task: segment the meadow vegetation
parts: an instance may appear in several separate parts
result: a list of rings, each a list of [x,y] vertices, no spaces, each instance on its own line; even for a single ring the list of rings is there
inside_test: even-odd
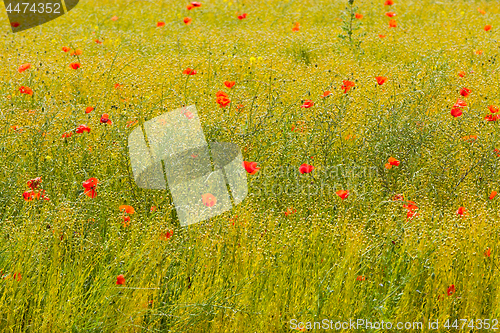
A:
[[[500,8],[495,1],[423,1],[396,0],[387,6],[384,0],[340,1],[314,0],[209,0],[188,10],[189,1],[85,0],[66,15],[41,26],[14,35],[4,14],[1,22],[0,57],[0,330],[9,332],[291,332],[290,320],[306,321],[363,319],[395,322],[490,318],[500,318],[499,261],[499,192],[500,120],[499,42]],[[197,107],[207,141],[232,142],[241,147],[245,161],[256,162],[259,169],[247,174],[250,195],[232,211],[188,227],[179,227],[167,191],[139,189],[133,180],[126,140],[131,129],[160,114],[193,104]],[[230,89],[225,82],[236,82]]]

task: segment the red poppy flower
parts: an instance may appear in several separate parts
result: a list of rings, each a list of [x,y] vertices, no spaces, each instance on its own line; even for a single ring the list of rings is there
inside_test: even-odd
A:
[[[299,172],[302,174],[309,173],[313,171],[315,167],[311,165],[306,164],[302,164],[299,168]]]
[[[451,112],[450,112],[453,117],[458,117],[462,115],[463,113],[461,109],[459,108],[453,107],[455,108],[452,108]]]
[[[301,107],[302,108],[309,108],[313,106],[314,104],[315,103],[311,100],[305,100],[305,101]]]
[[[391,17],[391,18],[396,16],[396,13],[394,12],[389,12],[385,13],[386,16]]]
[[[33,190],[37,189],[38,185],[39,187],[42,181],[40,176],[36,178],[32,179],[27,182],[27,186],[31,188]]]
[[[497,192],[496,191],[492,191],[489,197],[489,200],[492,200],[497,194]]]
[[[90,133],[91,129],[87,126],[83,124],[81,125],[76,129],[76,133],[79,133],[80,134],[85,132]]]
[[[397,27],[397,22],[393,19],[392,18],[389,22],[389,27],[393,28]]]
[[[388,160],[389,164],[393,166],[398,166],[400,165],[400,161],[399,161],[392,157],[391,156]]]
[[[71,63],[70,66],[70,68],[75,69],[73,70],[79,69],[81,65],[78,63]]]
[[[186,16],[183,20],[183,22],[187,25],[191,24],[192,20],[191,18],[187,17]]]
[[[485,25],[484,30],[487,31],[491,30],[492,26],[490,25]]]
[[[34,192],[35,191],[26,191],[23,193],[23,197],[25,201],[31,201],[33,200]]]
[[[203,204],[207,207],[212,207],[215,205],[216,205],[217,200],[215,196],[210,193],[206,193],[202,195],[202,200]]]
[[[20,26],[20,23],[18,22],[13,22],[9,24],[11,25],[11,26],[15,28]]]
[[[457,99],[457,102],[452,106],[455,108],[462,108],[467,107],[467,103],[464,101],[460,99]]]
[[[478,12],[483,15],[487,13],[486,12],[480,8],[478,8]]]
[[[27,64],[23,64],[19,67],[18,72],[21,73],[30,68],[31,64],[29,63],[25,63]]]
[[[124,212],[128,214],[133,214],[135,213],[135,209],[132,206],[128,205],[120,205],[119,208],[119,210]]]
[[[94,109],[94,107],[90,106],[89,106],[85,109],[85,113],[87,113],[87,114],[93,111]]]
[[[357,276],[357,281],[364,281],[365,279],[365,277],[363,276]]]
[[[188,9],[186,10],[190,10],[194,8],[195,7],[191,4],[188,4],[186,8]]]
[[[117,276],[117,280],[116,284],[119,285],[123,285],[125,284],[125,280],[124,275],[121,274]]]
[[[299,22],[295,22],[293,28],[292,26],[292,31],[299,31],[300,27],[300,23]]]
[[[65,52],[69,52],[70,50],[70,48],[65,46],[61,48],[63,49],[62,50]]]
[[[68,138],[72,136],[73,134],[73,132],[66,132],[62,134],[62,138]]]
[[[400,162],[399,161],[392,157],[391,156],[388,160],[388,163],[385,164],[385,168],[387,169],[391,169],[393,165],[394,166],[399,166]]]
[[[454,293],[456,292],[455,286],[453,285],[452,285],[448,287],[447,292],[448,296],[450,296]]]
[[[497,148],[495,148],[494,151],[498,158],[499,156],[500,158],[500,150]]]
[[[42,198],[43,199],[48,200],[50,199],[45,196],[45,190],[41,190],[38,192],[36,192],[32,190],[33,191],[27,191],[23,193],[23,198],[27,201],[31,201],[34,199],[40,199],[41,196]]]
[[[201,7],[202,4],[199,2],[191,2],[191,5],[194,7]]]
[[[115,89],[120,89],[124,86],[122,84],[118,83],[117,82],[114,86]]]
[[[99,41],[99,39],[95,39],[95,43],[100,44],[102,44],[102,41]]]
[[[484,52],[481,50],[475,50],[475,54],[480,55]]]
[[[25,94],[32,96],[33,94],[33,92],[31,88],[23,86],[22,85],[19,89],[20,93]]]
[[[260,167],[257,167],[257,162],[252,162],[244,161],[243,164],[245,169],[249,174],[253,175],[258,171],[260,170]]]
[[[194,116],[191,112],[187,111],[183,113],[184,116],[189,119],[193,119],[194,117]]]
[[[471,91],[470,89],[464,87],[464,89],[463,87],[460,91],[460,95],[462,95],[464,97],[468,97],[470,95]]]
[[[410,220],[417,216],[418,214],[417,212],[412,210],[408,210],[407,213],[407,220]]]
[[[379,76],[375,77],[375,78],[377,81],[378,85],[382,85],[383,84],[387,81],[387,77]]]
[[[172,230],[164,232],[160,235],[160,239],[166,241],[173,236],[173,232]]]
[[[292,208],[287,208],[287,210],[284,214],[286,215],[284,216],[288,216],[297,212],[296,209]]]
[[[231,89],[235,84],[235,81],[225,81],[224,84],[227,88]]]
[[[230,99],[229,99],[226,97],[222,96],[218,98],[217,97],[216,101],[219,105],[220,108],[224,108],[225,107],[231,103]]]
[[[462,78],[466,76],[466,73],[464,71],[460,71],[458,74],[458,76],[462,77]]]
[[[216,103],[220,105],[218,106],[221,108],[223,108],[230,104],[231,102],[228,95],[224,92],[222,91],[218,91],[216,94]]]
[[[472,142],[476,140],[477,140],[477,136],[475,135],[468,135],[470,136],[466,136],[462,137],[462,140],[470,142]]]
[[[329,96],[333,94],[329,91],[325,91],[321,97],[324,98]]]
[[[355,16],[356,19],[362,19],[363,17],[363,15],[358,13],[356,13]]]
[[[186,68],[183,72],[183,74],[189,75],[193,75],[197,74],[197,70],[196,72],[195,70],[190,68]]]
[[[492,105],[491,104],[488,108],[491,113],[497,113],[499,112],[499,108],[496,106]]]
[[[417,216],[418,214],[417,209],[418,211],[418,206],[412,201],[407,201],[406,204],[403,204],[403,208],[407,209],[407,220],[410,220]]]
[[[410,210],[414,210],[418,209],[418,207],[415,202],[411,201],[407,201],[406,204],[403,204],[403,208]]]
[[[216,94],[217,99],[219,97],[226,97],[226,98],[228,97],[227,93],[226,93],[223,91],[218,91]]]
[[[386,0],[384,4],[385,5],[386,5],[390,6],[394,4],[394,1],[392,0]]]
[[[492,114],[485,116],[485,118],[484,119],[488,121],[497,121],[500,117],[500,115],[490,115]]]
[[[84,193],[91,198],[95,198],[97,193],[96,192],[96,187],[98,183],[98,180],[94,177],[92,177],[82,183],[82,185],[84,188]]]
[[[112,122],[109,118],[109,115],[107,113],[103,113],[105,114],[102,114],[100,121],[102,123],[110,124],[111,126]]]
[[[240,15],[238,15],[238,19],[241,20],[245,19],[247,16],[247,15],[248,14],[244,13]]]
[[[484,254],[486,257],[490,257],[491,253],[491,249],[489,247],[485,250]]]
[[[82,53],[83,52],[79,49],[76,50],[70,54],[73,56],[81,55]]]
[[[385,38],[386,36],[387,35],[379,34],[379,38]]]
[[[463,215],[467,214],[467,212],[465,208],[465,207],[460,206],[457,211],[456,213],[459,215],[463,216]]]
[[[343,84],[340,88],[344,90],[344,93],[346,93],[352,88],[355,86],[355,83],[351,81],[345,80],[344,79]]]
[[[164,27],[165,26],[165,22],[160,21],[159,23],[158,21],[156,26],[159,27]]]
[[[349,194],[349,192],[345,190],[338,190],[340,191],[336,191],[336,194],[343,200],[347,198]]]

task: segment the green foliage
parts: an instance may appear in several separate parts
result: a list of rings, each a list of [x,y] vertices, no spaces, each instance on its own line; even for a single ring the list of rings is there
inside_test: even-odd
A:
[[[360,21],[356,17],[358,7],[354,5],[354,0],[348,0],[348,5],[342,13],[341,15],[342,23],[341,27],[344,33],[339,34],[338,37],[349,42],[353,46],[359,48],[362,42],[359,38],[364,37],[365,33],[359,34],[356,39],[354,35],[355,31],[359,30],[361,26]]]
[[[298,39],[291,42],[289,47],[286,48],[286,54],[290,55],[295,61],[304,63],[306,65],[310,65],[317,57],[313,48],[309,44],[307,40],[302,39]]]
[[[147,2],[106,0],[82,2],[65,16],[26,32],[5,35],[0,41],[0,252],[0,332],[289,332],[292,318],[299,321],[364,319],[374,321],[443,323],[449,318],[498,318],[499,197],[489,200],[490,192],[499,190],[499,124],[483,120],[490,105],[500,106],[498,91],[498,41],[494,38],[500,12],[496,4],[482,3],[485,15],[477,11],[478,3],[454,0],[453,7],[435,1],[399,2],[391,8],[380,2],[349,1],[341,24],[337,17],[346,3],[322,0],[250,2],[212,1],[189,11],[176,1]],[[191,103],[197,106],[207,141],[227,141],[240,145],[245,160],[258,162],[259,172],[248,176],[249,196],[233,210],[191,227],[179,228],[168,191],[143,190],[134,185],[126,141],[132,129],[163,113]],[[23,200],[28,180],[38,177],[49,200]],[[91,177],[99,179],[96,198],[86,196],[82,183]],[[453,118],[449,112],[459,97],[467,102],[461,117]],[[216,102],[216,92],[225,91],[232,102],[222,109]],[[388,28],[386,11],[397,11],[398,28]],[[132,205],[135,210],[127,225],[119,205]],[[306,163],[316,167],[312,173],[300,174],[299,167]],[[411,200],[418,208],[412,217],[404,206]],[[19,93],[20,86],[31,87],[34,96]],[[390,156],[400,161],[399,166],[385,167]],[[353,81],[354,87],[344,93],[342,81]],[[90,133],[75,133],[82,123],[91,129]],[[463,86],[472,90],[468,98],[458,94]],[[344,201],[335,193],[340,190],[350,191]],[[19,74],[18,67],[31,62],[31,68]],[[377,75],[389,78],[383,85],[376,84]],[[300,108],[307,99],[315,102],[311,108]],[[78,71],[68,67],[73,61],[82,64]],[[125,277],[125,285],[116,285],[118,274]],[[292,31],[291,22],[300,22],[300,31]],[[196,75],[182,74],[187,67],[197,71]],[[113,124],[99,121],[106,112]],[[246,19],[238,21],[236,13],[249,13]],[[224,81],[236,81],[232,89],[225,88]],[[193,18],[190,26],[182,23],[185,16]],[[365,17],[360,21],[353,16],[359,10]],[[490,33],[483,30],[485,23],[494,26]],[[456,213],[460,206],[467,210],[463,217]],[[448,296],[449,286],[454,285],[457,291]],[[82,50],[81,56],[70,55],[76,49]]]

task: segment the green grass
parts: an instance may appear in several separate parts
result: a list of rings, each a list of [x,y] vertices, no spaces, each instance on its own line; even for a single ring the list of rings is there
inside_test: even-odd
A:
[[[351,42],[341,37],[347,1],[208,1],[188,12],[186,1],[83,1],[65,16],[28,31],[11,34],[5,14],[0,23],[4,28],[0,42],[0,277],[0,330],[6,332],[291,332],[290,321],[357,320],[404,322],[444,322],[448,319],[495,319],[500,317],[498,282],[499,198],[489,199],[490,192],[499,190],[499,123],[485,121],[489,105],[500,105],[498,64],[500,8],[491,1],[400,1],[386,7],[383,0],[354,2],[363,16]],[[189,227],[179,228],[167,191],[143,190],[134,185],[126,141],[131,129],[160,114],[191,104],[196,104],[207,140],[238,143],[246,161],[256,161],[261,169],[254,175],[248,175],[249,196],[232,211]],[[50,200],[24,201],[27,180],[42,176],[42,186]],[[418,205],[418,215],[408,220],[404,202],[392,200],[397,193]],[[99,180],[96,198],[86,197],[82,183],[93,176]],[[458,97],[468,102],[462,116],[455,118],[449,113]],[[215,95],[220,89],[228,93],[232,103],[223,109],[217,105]],[[124,227],[120,204],[136,208],[129,225]],[[396,11],[397,28],[389,28],[387,11]],[[340,87],[345,79],[355,82],[355,88],[344,94]],[[316,167],[311,174],[298,173],[303,162]],[[78,57],[60,50],[65,46],[83,51]],[[73,133],[81,123],[91,127],[91,133]],[[401,165],[385,169],[389,156],[398,159]],[[108,113],[113,124],[100,124],[101,114]],[[350,195],[343,201],[334,192],[349,189]],[[33,97],[19,92],[21,85],[33,89]],[[374,77],[386,76],[389,80],[379,87]],[[458,93],[465,86],[472,91],[467,99]],[[237,82],[230,91],[222,85],[225,80]],[[299,108],[306,99],[315,102],[312,108]],[[31,68],[19,74],[18,67],[31,62]],[[197,70],[197,75],[181,74],[187,67]],[[165,241],[161,234],[173,229],[173,236]],[[115,284],[120,273],[125,276],[125,285]],[[78,71],[68,67],[73,61],[82,64]],[[292,31],[293,22],[300,22],[300,31]],[[183,24],[183,17],[193,18],[190,25]],[[249,13],[245,20],[236,19],[240,13]],[[322,99],[323,91],[331,91],[333,95]],[[462,205],[468,214],[456,214]],[[138,124],[127,127],[127,122],[138,120]],[[452,284],[457,292],[446,294]],[[61,136],[73,130],[71,138]],[[96,108],[86,115],[87,106]]]

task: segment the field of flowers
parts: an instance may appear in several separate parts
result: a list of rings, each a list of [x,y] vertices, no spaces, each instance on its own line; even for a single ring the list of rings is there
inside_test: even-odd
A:
[[[455,319],[467,319],[466,330],[478,330],[479,321],[500,319],[499,229],[500,89],[499,47],[500,7],[496,1],[324,0],[209,0],[200,2],[112,0],[88,0],[54,21],[23,32],[12,34],[6,14],[1,17],[0,67],[0,332],[273,332],[314,331],[305,322],[358,320],[422,323],[426,332],[429,322],[439,320],[442,330],[458,331],[452,324]],[[168,191],[140,189],[134,182],[127,145],[129,132],[156,116],[190,104],[197,107],[207,141],[232,142],[242,147],[250,195],[232,211],[188,227],[180,227]]]

